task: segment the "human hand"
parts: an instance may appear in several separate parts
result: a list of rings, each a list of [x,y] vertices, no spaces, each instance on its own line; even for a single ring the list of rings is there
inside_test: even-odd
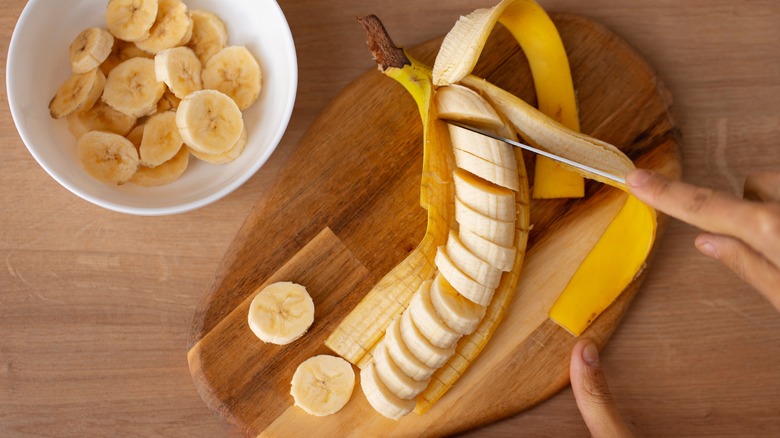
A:
[[[740,199],[730,194],[671,180],[660,174],[646,170],[636,169],[627,174],[626,179],[629,190],[639,199],[654,208],[704,230],[696,238],[695,245],[700,252],[718,260],[763,294],[780,312],[780,173],[766,172],[750,175],[746,181],[744,199]]]

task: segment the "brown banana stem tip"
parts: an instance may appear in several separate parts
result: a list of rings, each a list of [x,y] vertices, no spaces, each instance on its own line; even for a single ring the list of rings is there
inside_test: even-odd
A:
[[[367,34],[367,43],[373,57],[381,70],[384,71],[391,67],[400,68],[406,65],[411,65],[411,61],[406,56],[403,50],[395,45],[384,26],[377,16],[372,14],[364,17],[357,17],[358,22],[363,26]]]

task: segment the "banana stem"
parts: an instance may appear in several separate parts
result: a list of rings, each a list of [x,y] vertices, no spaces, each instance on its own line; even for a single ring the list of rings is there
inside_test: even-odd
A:
[[[372,15],[357,17],[357,21],[363,26],[367,34],[367,41],[369,49],[379,68],[383,72],[392,67],[399,69],[412,64],[402,49],[396,46],[383,24],[376,15]]]

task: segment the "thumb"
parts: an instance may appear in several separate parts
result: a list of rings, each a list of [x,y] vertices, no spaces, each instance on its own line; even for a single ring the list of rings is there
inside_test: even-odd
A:
[[[570,376],[572,387],[578,408],[592,436],[596,438],[607,437],[629,437],[633,436],[621,417],[609,391],[605,376],[601,367],[597,347],[590,339],[585,338],[580,340],[575,346],[572,353],[570,367]]]

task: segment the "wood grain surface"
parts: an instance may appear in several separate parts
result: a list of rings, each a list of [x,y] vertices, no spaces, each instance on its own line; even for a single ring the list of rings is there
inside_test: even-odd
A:
[[[300,73],[298,100],[289,129],[272,159],[245,185],[222,201],[197,211],[172,217],[139,218],[106,211],[76,198],[47,176],[26,150],[13,125],[4,91],[0,124],[3,158],[0,162],[0,342],[0,436],[82,437],[87,436],[238,436],[237,432],[211,413],[199,397],[188,372],[186,353],[192,315],[230,244],[254,204],[273,185],[306,130],[331,99],[374,64],[366,54],[363,32],[354,22],[354,16],[369,13],[380,15],[400,45],[413,45],[447,32],[460,14],[495,3],[487,0],[415,1],[280,0],[297,44]],[[602,355],[613,394],[625,418],[639,434],[650,436],[777,436],[780,432],[780,317],[761,297],[718,264],[698,254],[692,244],[696,229],[672,220],[640,292]],[[684,140],[683,161],[686,181],[738,193],[747,172],[780,167],[780,3],[773,0],[695,0],[689,1],[543,0],[546,8],[593,17],[626,40],[646,58],[675,97],[673,111]],[[587,432],[568,388],[546,402],[522,414],[470,432],[468,436],[585,436]],[[3,80],[10,36],[25,0],[0,0],[0,25]]]

